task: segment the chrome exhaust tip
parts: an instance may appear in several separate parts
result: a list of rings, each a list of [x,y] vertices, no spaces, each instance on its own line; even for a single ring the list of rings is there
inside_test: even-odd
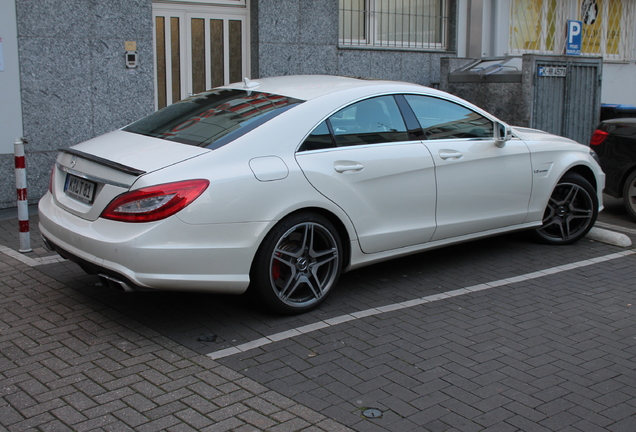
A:
[[[98,274],[98,278],[99,277],[103,285],[107,286],[115,290],[126,292],[133,292],[136,290],[127,283],[123,281],[108,275],[102,274]]]
[[[49,252],[56,252],[55,248],[54,247],[46,237],[42,236],[41,235],[41,240],[42,238],[44,248]]]

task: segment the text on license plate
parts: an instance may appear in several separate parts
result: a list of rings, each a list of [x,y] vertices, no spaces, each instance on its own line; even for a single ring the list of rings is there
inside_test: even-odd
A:
[[[93,202],[94,195],[95,189],[95,183],[70,174],[68,174],[66,180],[65,187],[64,189],[66,194],[73,198],[89,204]]]

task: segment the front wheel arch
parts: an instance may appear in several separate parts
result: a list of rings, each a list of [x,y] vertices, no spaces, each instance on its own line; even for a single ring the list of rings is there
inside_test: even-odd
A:
[[[597,181],[596,177],[593,171],[589,167],[582,165],[572,167],[572,168],[563,175],[562,178],[568,175],[573,174],[577,174],[584,178],[587,182],[591,185],[595,192],[598,192],[598,188]]]

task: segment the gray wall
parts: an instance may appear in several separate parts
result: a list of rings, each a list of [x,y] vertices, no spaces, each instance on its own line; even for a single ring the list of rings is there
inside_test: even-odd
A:
[[[491,113],[500,119],[512,125],[530,127],[530,108],[531,88],[521,82],[521,75],[519,82],[489,82],[485,81],[477,82],[449,82],[450,73],[475,61],[475,58],[442,58],[441,63],[441,76],[440,89],[460,97]]]
[[[120,127],[152,111],[154,107],[153,42],[151,0],[59,0],[55,1],[33,0],[16,0],[16,7],[24,135],[30,143],[26,146],[27,156],[27,175],[29,202],[35,202],[46,192],[50,170],[55,158],[57,148],[69,146]],[[0,192],[0,208],[16,206],[16,194],[13,180],[13,155],[0,155],[0,167],[4,180]],[[136,41],[141,66],[136,70],[127,70],[124,65],[124,41]]]
[[[449,52],[433,53],[410,51],[378,50],[346,48],[342,49],[338,48],[338,0],[252,0],[252,21],[257,20],[257,27],[252,27],[252,77],[261,77],[298,74],[330,74],[368,77],[407,81],[427,85],[440,82],[440,57],[449,57]],[[454,37],[455,33],[456,2],[451,1],[450,12],[451,22],[449,31],[451,48],[456,46]]]
[[[460,82],[450,79],[450,73],[465,66],[476,60],[467,58],[444,58],[441,62],[441,89],[465,99],[491,113],[511,125],[535,128],[572,139],[584,144],[588,144],[594,129],[599,121],[601,100],[602,57],[538,55],[524,54],[522,58],[521,70],[518,76],[518,82],[502,82],[504,75],[476,76]],[[556,77],[540,77],[537,73],[538,66],[549,67],[561,67],[567,70],[565,75]]]

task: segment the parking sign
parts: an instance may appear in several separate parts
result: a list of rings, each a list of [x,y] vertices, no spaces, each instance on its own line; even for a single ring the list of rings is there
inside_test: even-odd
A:
[[[582,31],[582,21],[568,20],[567,23],[567,32],[566,55],[581,55]]]

